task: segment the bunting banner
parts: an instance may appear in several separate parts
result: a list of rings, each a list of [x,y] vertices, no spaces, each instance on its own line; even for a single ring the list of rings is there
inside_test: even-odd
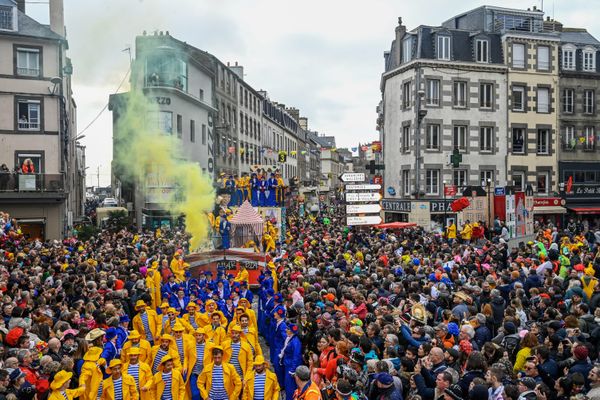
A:
[[[352,147],[351,150],[353,152],[357,152],[358,151],[358,147]]]
[[[382,149],[381,142],[379,141],[374,141],[373,143],[372,141],[371,147],[374,153],[375,152],[381,152],[381,147]]]
[[[292,151],[291,150],[290,155],[295,156],[297,155],[297,151]]]
[[[301,153],[301,155],[303,155],[307,154],[307,151],[306,150],[302,150]]]
[[[364,145],[362,147],[361,145],[361,149],[364,153],[365,152],[370,148],[368,146]]]

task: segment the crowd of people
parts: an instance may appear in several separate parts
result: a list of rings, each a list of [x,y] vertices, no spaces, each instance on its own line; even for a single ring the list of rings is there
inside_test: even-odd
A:
[[[288,209],[288,239],[276,243],[260,272],[258,289],[251,290],[245,267],[233,275],[221,270],[199,274],[187,265],[188,237],[181,232],[105,231],[84,243],[73,237],[60,241],[25,241],[17,223],[7,213],[0,213],[0,289],[2,296],[0,327],[0,399],[46,399],[58,400],[211,399],[291,399],[526,400],[600,399],[600,365],[597,365],[600,333],[600,248],[593,226],[571,223],[564,229],[540,225],[536,238],[511,249],[505,240],[448,239],[445,235],[424,232],[420,227],[394,231],[346,228],[341,209],[333,207],[302,219]]]

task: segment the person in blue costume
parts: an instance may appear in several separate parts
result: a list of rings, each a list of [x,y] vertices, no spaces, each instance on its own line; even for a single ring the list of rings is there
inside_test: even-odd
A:
[[[236,188],[236,182],[233,176],[234,175],[229,175],[228,179],[225,182],[225,190],[226,188],[228,194],[230,194],[230,199],[228,205],[230,207],[236,205],[236,195],[237,197]]]
[[[284,319],[286,314],[285,309],[281,304],[273,311],[274,324],[273,335],[270,347],[270,358],[279,382],[280,386],[284,388],[285,382],[285,375],[284,366],[279,362],[280,360],[279,356],[284,347],[287,336],[286,330],[288,329]]]
[[[226,215],[224,211],[222,211],[219,226],[219,234],[221,235],[222,243],[221,248],[225,250],[230,248],[230,239],[231,225],[229,221],[227,220]]]
[[[117,332],[117,336],[116,345],[119,356],[124,343],[127,341],[129,334],[128,326],[130,322],[129,316],[125,314],[119,318],[119,326],[116,328]]]
[[[258,178],[256,173],[252,173],[250,181],[251,197],[251,203],[253,207],[258,207],[260,203],[260,179]]]
[[[290,374],[294,373],[297,367],[303,364],[302,351],[302,344],[297,335],[298,331],[298,325],[291,323],[287,323],[287,327],[286,332],[287,336],[282,350],[279,355],[279,363],[283,368],[285,384],[286,400],[293,400],[296,387],[294,377]]]
[[[270,177],[267,181],[267,186],[268,194],[266,202],[266,206],[270,207],[274,207],[277,205],[276,196],[278,186],[278,182],[276,178],[274,173],[270,173]]]
[[[266,207],[268,203],[268,197],[269,193],[268,186],[268,182],[265,178],[260,180],[259,193],[259,207]]]
[[[233,203],[237,206],[241,206],[244,200],[244,196],[243,187],[244,185],[243,178],[236,175],[235,178],[236,187],[235,194],[236,192],[235,199],[235,203]]]

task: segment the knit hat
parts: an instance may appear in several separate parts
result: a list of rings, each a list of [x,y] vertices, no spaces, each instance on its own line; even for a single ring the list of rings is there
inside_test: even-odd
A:
[[[586,360],[588,356],[588,350],[586,346],[584,345],[579,345],[573,350],[573,354],[577,360]]]
[[[529,377],[520,378],[518,382],[522,384],[529,390],[534,390],[536,386],[536,382],[533,378]]]
[[[389,386],[393,384],[393,378],[389,373],[383,372],[381,373],[376,374],[375,379],[380,383],[385,386]]]
[[[462,400],[463,392],[461,387],[458,384],[454,384],[444,390],[444,393],[449,395],[452,399],[457,400]]]
[[[469,392],[469,400],[487,400],[489,396],[488,391],[488,390],[485,385],[474,385],[473,390],[472,388]]]

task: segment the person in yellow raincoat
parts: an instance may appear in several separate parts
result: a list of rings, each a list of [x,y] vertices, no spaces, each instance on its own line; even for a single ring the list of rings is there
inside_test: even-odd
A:
[[[218,313],[220,317],[220,324],[226,327],[228,322],[226,317],[222,313],[217,310],[217,305],[215,301],[209,298],[205,303],[205,312],[201,313],[201,320],[200,327],[212,325],[211,317],[214,312]]]
[[[154,400],[183,400],[185,397],[186,389],[184,381],[180,371],[176,367],[176,359],[171,355],[166,355],[161,361],[157,372],[153,375],[152,379],[141,388],[142,393],[150,391],[154,393]],[[171,393],[164,393],[165,388],[171,387]]]
[[[102,366],[105,365],[105,360],[100,358],[102,349],[98,347],[91,347],[85,354],[83,358],[84,361],[79,378],[79,385],[87,387],[85,391],[80,397],[81,400],[96,400],[100,392],[103,379],[103,373]]]
[[[134,316],[132,323],[134,330],[138,331],[150,344],[154,344],[155,339],[158,338],[161,327],[160,321],[156,312],[151,309],[147,309],[146,303],[142,300],[138,300],[135,305],[135,310],[139,313]]]
[[[275,250],[276,248],[275,244],[275,240],[273,238],[270,234],[267,233],[263,235],[263,239],[262,240],[265,253],[268,253]]]
[[[185,281],[185,272],[187,263],[184,262],[182,253],[179,249],[174,255],[172,260],[170,264],[170,271],[174,274],[176,282],[180,283]]]
[[[227,334],[225,328],[226,324],[222,325],[221,318],[223,315],[220,311],[216,311],[211,314],[211,324],[205,328],[207,328],[208,341],[217,346],[218,346],[227,338]]]
[[[242,381],[244,380],[244,376],[248,375],[252,369],[252,364],[254,357],[252,349],[247,341],[243,340],[241,327],[236,325],[232,329],[230,333],[229,338],[222,343],[221,346],[224,350],[224,362],[232,364]]]
[[[253,371],[247,375],[244,381],[244,392],[242,396],[242,400],[254,400],[254,393],[260,391],[264,394],[263,400],[279,400],[280,396],[280,387],[276,375],[268,369],[268,365],[263,356],[259,355],[255,359],[253,363]],[[264,385],[259,389],[256,384],[262,384],[263,380],[257,380],[255,376],[265,374]]]
[[[262,349],[259,344],[257,330],[258,329],[250,326],[250,317],[246,312],[246,308],[238,306],[235,312],[234,318],[231,322],[228,327],[228,334],[230,334],[232,329],[237,326],[242,330],[242,339],[248,342],[253,352],[254,356],[258,355],[262,355]]]
[[[138,357],[141,362],[150,362],[151,355],[152,351],[152,347],[148,341],[142,338],[141,334],[136,330],[134,330],[129,333],[128,339],[124,344],[121,350],[121,359],[123,363],[127,363],[129,359],[130,350],[137,349],[139,355]]]
[[[106,371],[112,375],[103,381],[103,388],[101,398],[101,400],[139,400],[139,395],[134,378],[126,373],[123,373],[124,370],[122,361],[118,359],[112,359]],[[120,381],[120,385],[116,384]]]
[[[234,282],[244,282],[249,283],[249,274],[248,272],[245,264],[240,264],[240,269],[234,279]]]
[[[161,277],[158,271],[158,261],[153,261],[151,265],[148,269],[145,280],[146,286],[147,287],[152,300],[151,309],[156,310],[160,305],[162,300],[161,295]]]
[[[133,377],[138,391],[139,391],[141,386],[152,379],[152,372],[150,366],[144,362],[140,362],[140,348],[130,348],[128,357],[129,361],[124,363],[123,370],[128,374]],[[149,392],[141,392],[140,395],[141,400],[150,400],[153,395]]]
[[[598,281],[595,277],[595,271],[591,263],[584,270],[584,276],[581,277],[582,289],[587,296],[588,299],[591,299],[593,295],[595,286],[598,285]]]
[[[187,334],[193,334],[197,328],[202,327],[202,317],[199,311],[199,306],[194,302],[189,302],[186,307],[187,313],[182,316],[181,320],[184,321],[184,326],[187,326],[188,329]]]
[[[174,363],[174,367],[179,370],[181,370],[181,365],[177,351],[175,347],[174,339],[171,335],[167,334],[163,334],[160,338],[159,344],[153,346],[152,350],[150,366],[153,374],[158,371],[162,361],[165,357],[170,356],[172,357]]]
[[[284,200],[285,187],[285,183],[280,173],[277,173],[276,176],[277,183],[276,196],[276,202],[277,206],[283,206]]]
[[[234,399],[238,399],[242,388],[242,382],[233,365],[224,362],[223,357],[224,350],[219,346],[215,346],[212,350],[212,354],[213,362],[205,366],[202,372],[198,378],[198,388],[203,399],[221,400]],[[219,381],[223,382],[222,387],[213,386],[214,381]]]
[[[276,267],[273,261],[269,261],[267,264],[267,266],[270,272],[271,272],[271,276],[273,280],[273,290],[276,292],[278,292],[278,279]]]
[[[260,251],[257,246],[254,240],[249,240],[242,246],[245,248],[251,248],[253,249],[255,253],[259,253]]]
[[[242,306],[245,310],[245,313],[249,316],[250,320],[250,326],[254,328],[254,329],[258,329],[257,319],[256,314],[247,298],[240,298],[238,302],[238,308]]]
[[[55,374],[54,378],[50,386],[51,392],[47,400],[72,400],[75,398],[84,398],[86,390],[86,385],[81,385],[75,389],[69,389],[73,373],[62,370]]]
[[[194,338],[190,335],[185,334],[186,329],[182,324],[176,323],[173,328],[173,335],[175,348],[182,366],[182,372],[185,383],[189,377],[191,369],[196,361],[192,359],[193,355]]]

